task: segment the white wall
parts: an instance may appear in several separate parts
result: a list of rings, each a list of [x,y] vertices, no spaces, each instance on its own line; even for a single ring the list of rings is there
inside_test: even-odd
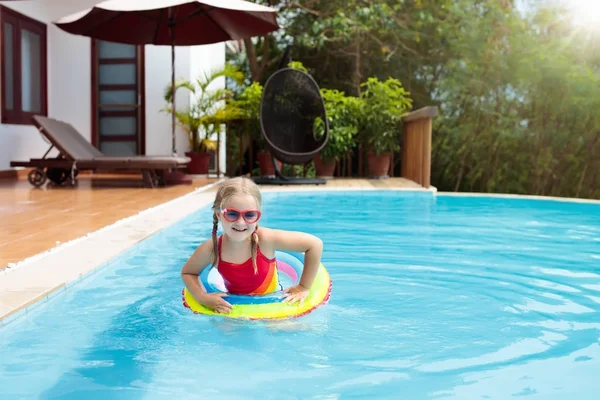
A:
[[[164,96],[164,90],[171,82],[171,48],[167,46],[145,46],[146,106],[146,155],[161,155],[172,154],[172,132],[171,115],[161,111],[165,107]],[[175,79],[189,79],[190,75],[189,60],[189,48],[175,47]],[[178,155],[183,155],[188,148],[187,136],[183,130],[177,126],[176,133],[176,146]],[[188,104],[188,98],[179,91],[176,98],[176,109],[184,109]]]
[[[190,73],[193,79],[214,70],[219,70],[223,68],[226,60],[225,47],[224,43],[211,44],[213,45],[195,46],[190,48]],[[226,159],[225,155],[226,145],[226,135],[224,131],[220,136],[219,171],[223,172],[226,171]],[[208,89],[213,90],[225,88],[225,78],[221,77],[213,82]],[[217,140],[216,136],[210,139]]]
[[[59,1],[38,1],[2,2],[5,6],[25,15],[47,24],[47,46],[48,112],[50,116],[66,120],[73,124],[85,137],[90,138],[91,99],[90,88],[91,79],[90,40],[86,38],[68,34],[51,25],[50,22],[73,12],[90,6],[98,2],[97,0]],[[10,160],[27,160],[32,157],[41,157],[49,146],[41,137],[34,126],[4,124],[0,124],[0,170],[9,169]]]
[[[165,105],[163,98],[164,90],[171,82],[171,48],[167,46],[146,46],[146,154],[151,155],[165,154],[165,149],[172,150],[172,130],[171,115],[160,111]],[[175,47],[175,80],[186,79],[193,81],[201,74],[216,68],[221,70],[225,63],[225,43],[219,43],[210,45],[183,47]],[[182,155],[189,150],[189,139],[187,134],[177,126],[176,133],[176,146],[178,155]],[[184,109],[189,106],[192,95],[187,89],[176,92],[176,109]],[[225,165],[225,146],[222,138],[221,147],[222,154],[220,161],[222,165],[221,170],[224,171]],[[226,85],[224,77],[214,84],[211,89],[222,88]]]
[[[54,26],[52,22],[66,15],[91,7],[100,0],[36,0],[34,1],[1,2],[7,7],[47,24],[48,70],[48,116],[68,121],[89,141],[91,136],[91,39],[67,33]],[[146,46],[146,155],[164,155],[172,153],[171,136],[171,116],[160,111],[164,106],[163,93],[171,78],[171,49],[167,46]],[[0,170],[10,169],[10,160],[27,160],[33,157],[41,157],[49,146],[41,137],[34,126],[0,124]],[[223,43],[213,45],[176,48],[176,78],[194,79],[204,68],[223,67],[225,60],[225,48]],[[178,128],[177,133],[177,154],[182,155],[190,147],[185,132]],[[178,108],[188,105],[189,95],[182,91],[177,96]],[[222,171],[225,167],[224,144],[221,157]]]

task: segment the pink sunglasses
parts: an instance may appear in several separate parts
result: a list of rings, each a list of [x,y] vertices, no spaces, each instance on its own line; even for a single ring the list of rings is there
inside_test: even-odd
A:
[[[240,216],[248,223],[254,223],[258,221],[261,216],[261,212],[258,210],[246,210],[242,211],[234,208],[227,208],[219,210],[225,219],[229,222],[234,222],[238,220]]]

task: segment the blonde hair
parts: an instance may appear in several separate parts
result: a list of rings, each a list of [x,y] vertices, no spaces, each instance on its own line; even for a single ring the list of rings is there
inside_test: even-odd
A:
[[[217,213],[223,204],[236,195],[251,195],[256,201],[258,209],[261,210],[262,201],[262,197],[258,186],[251,179],[244,177],[235,177],[227,180],[220,184],[217,191],[213,205],[213,228],[212,232],[213,248],[213,262],[212,266],[218,265],[218,241],[217,236],[218,220]],[[251,236],[251,247],[252,261],[254,269],[256,275],[258,271],[256,260],[259,241],[256,229]]]

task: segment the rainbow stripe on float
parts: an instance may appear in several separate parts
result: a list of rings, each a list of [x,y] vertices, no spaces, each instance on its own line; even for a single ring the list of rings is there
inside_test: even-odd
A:
[[[228,314],[220,314],[198,303],[185,287],[182,292],[184,306],[190,309],[195,313],[233,318],[255,320],[296,318],[307,314],[329,301],[331,293],[332,283],[329,274],[324,265],[320,264],[309,294],[301,305],[282,303],[282,290],[264,295],[228,295],[223,298],[232,305],[232,311]],[[278,273],[286,274],[297,285],[303,270],[303,263],[296,257],[290,254],[277,251],[275,255],[277,262]],[[220,276],[217,271],[206,267],[201,273],[199,279],[207,292],[223,292],[223,284],[217,280]]]

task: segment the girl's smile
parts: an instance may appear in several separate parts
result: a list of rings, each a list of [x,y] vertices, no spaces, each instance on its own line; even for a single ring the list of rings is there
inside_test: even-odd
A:
[[[224,232],[231,240],[238,242],[248,240],[257,227],[261,214],[256,201],[254,197],[250,195],[234,195],[227,200],[221,207],[217,214],[222,224]]]

